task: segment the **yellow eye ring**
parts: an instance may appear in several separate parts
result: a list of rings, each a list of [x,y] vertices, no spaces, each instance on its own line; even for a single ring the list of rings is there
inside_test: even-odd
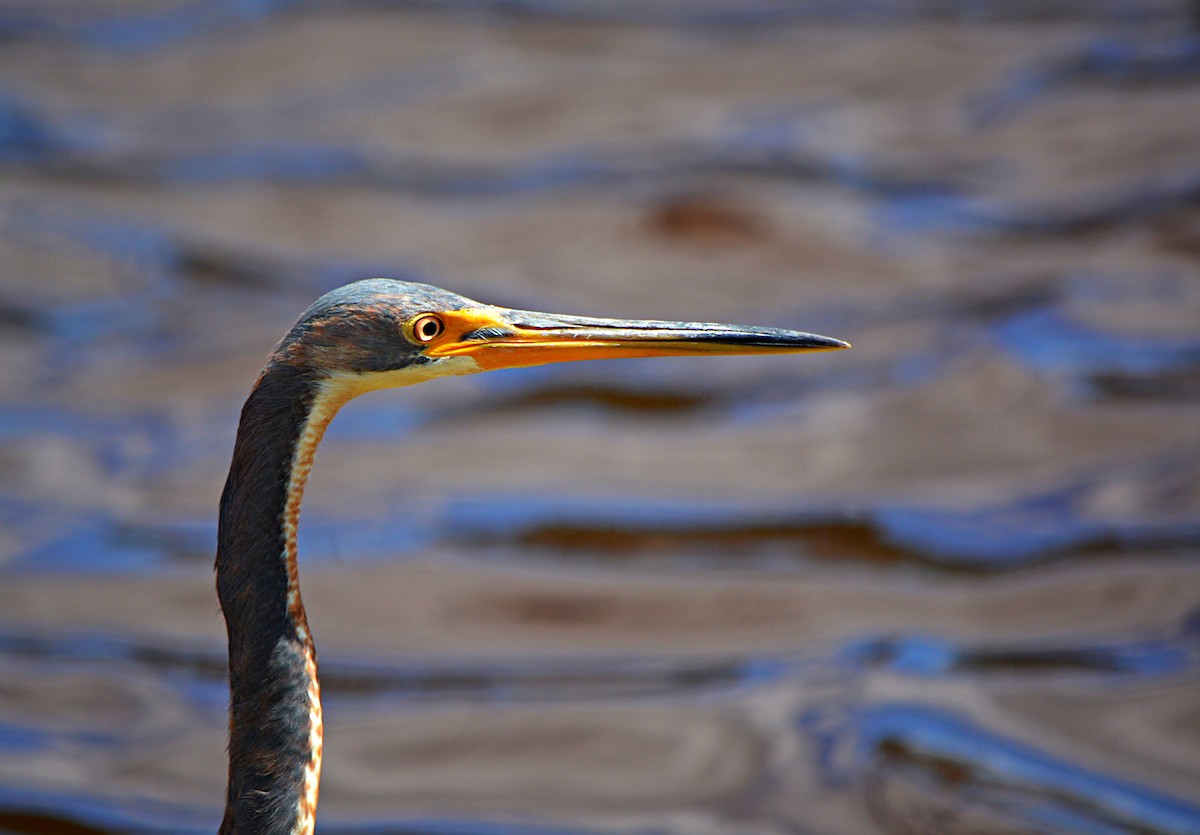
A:
[[[444,320],[435,314],[428,313],[419,315],[410,321],[409,331],[416,342],[426,344],[431,342],[441,335],[445,329]]]

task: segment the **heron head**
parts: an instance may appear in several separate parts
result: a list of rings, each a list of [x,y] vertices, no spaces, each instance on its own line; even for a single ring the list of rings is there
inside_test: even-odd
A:
[[[321,297],[306,311],[276,351],[274,362],[300,364],[353,393],[412,384],[436,377],[577,360],[683,355],[721,355],[829,350],[850,347],[840,340],[797,331],[704,323],[590,318],[510,309],[483,304],[430,285],[379,278],[350,283]]]

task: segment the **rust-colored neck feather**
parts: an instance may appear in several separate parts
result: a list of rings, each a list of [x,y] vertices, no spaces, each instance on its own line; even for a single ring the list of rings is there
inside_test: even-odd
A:
[[[217,589],[229,633],[230,712],[229,779],[226,810],[220,833],[257,833],[306,835],[313,830],[321,756],[322,725],[315,652],[300,597],[296,569],[296,531],[300,500],[316,446],[336,406],[323,397],[319,379],[301,367],[275,362],[263,373],[243,408],[231,467],[221,502],[216,564]]]

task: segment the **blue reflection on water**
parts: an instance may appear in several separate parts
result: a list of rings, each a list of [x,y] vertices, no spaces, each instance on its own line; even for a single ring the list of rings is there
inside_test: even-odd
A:
[[[1047,560],[1088,554],[1092,551],[1186,552],[1200,542],[1200,518],[1167,514],[1159,518],[1093,518],[1084,511],[1093,492],[1108,483],[1103,479],[1074,484],[1002,504],[962,510],[886,504],[849,509],[817,503],[775,507],[735,502],[526,494],[488,494],[419,500],[406,491],[394,497],[394,511],[359,517],[307,515],[299,533],[305,564],[399,558],[446,544],[482,559],[544,559],[579,558],[635,560],[648,557],[680,569],[726,565],[743,569],[800,567],[810,560],[838,559],[853,571],[867,565],[898,567],[907,564],[942,570],[1006,571]],[[206,561],[214,546],[212,523],[203,519],[129,523],[103,512],[41,506],[22,511],[20,503],[0,502],[0,512],[11,516],[16,533],[32,525],[58,533],[11,559],[12,570],[131,571],[186,564],[202,553]],[[705,545],[706,537],[737,536],[736,554],[723,545]],[[133,463],[118,455],[112,466],[126,468]],[[829,535],[841,536],[841,546],[826,541]]]
[[[624,657],[580,659],[544,658],[423,663],[367,662],[335,658],[325,661],[323,681],[329,705],[347,703],[345,709],[429,700],[441,705],[465,700],[527,703],[664,696],[677,699],[795,681],[799,694],[810,684],[818,687],[840,669],[854,677],[879,670],[922,677],[994,670],[1008,677],[1024,672],[1042,677],[1076,673],[1081,658],[1093,666],[1088,672],[1134,679],[1174,674],[1197,653],[1169,639],[1080,645],[968,646],[919,635],[852,641],[826,655],[696,659]],[[964,805],[981,804],[998,816],[1072,832],[1129,831],[1188,832],[1200,815],[1200,807],[1148,788],[1081,768],[936,709],[904,704],[887,704],[860,709],[821,705],[799,716],[799,727],[814,740],[821,776],[832,788],[847,788],[900,769],[901,780],[915,771],[936,782],[951,762],[962,772],[953,788]],[[226,694],[223,678],[224,656],[217,648],[189,649],[139,642],[120,634],[83,633],[53,637],[0,633],[0,656],[20,663],[70,668],[136,664],[181,692],[193,708],[223,712]],[[0,787],[0,813],[43,810],[55,819],[84,821],[115,832],[153,831],[169,819],[171,831],[187,831],[195,812],[124,801],[21,791],[16,798]],[[324,831],[371,832],[583,832],[513,823],[443,819],[402,819],[322,825]],[[49,743],[45,733],[17,728],[13,735],[0,728],[0,745],[33,751]],[[70,738],[82,745],[112,744],[120,740],[74,734]],[[999,663],[977,663],[990,656]]]
[[[1175,36],[1152,40],[1136,40],[1123,37],[1101,37],[1086,45],[1077,53],[1055,58],[1032,67],[1017,70],[1010,79],[998,89],[978,95],[967,105],[972,125],[978,129],[985,129],[1013,115],[1039,97],[1070,85],[1088,84],[1175,83],[1193,80],[1200,76],[1200,36],[1187,32]]]
[[[934,636],[916,635],[865,638],[851,641],[835,654],[839,663],[862,669],[880,669],[904,675],[923,677],[937,677],[959,673],[984,674],[993,671],[1015,674],[1069,674],[1073,672],[1134,678],[1166,676],[1182,672],[1197,665],[1200,655],[1200,645],[1186,631],[1169,638],[1127,641],[1058,643],[1043,641],[1018,644],[965,644]]]
[[[42,819],[26,823],[42,823],[46,828],[35,828],[33,832],[75,831],[75,827],[88,827],[87,831],[119,833],[212,833],[219,821],[212,815],[197,815],[195,810],[145,799],[117,799],[64,792],[54,792],[22,786],[0,785],[0,814]]]
[[[0,722],[0,750],[7,754],[32,752],[46,749],[52,744],[52,740],[44,733],[30,728],[5,722]]]
[[[873,214],[884,235],[911,244],[908,238],[935,233],[986,236],[1051,236],[1090,231],[1149,216],[1165,210],[1190,204],[1200,192],[1200,171],[1192,165],[1179,170],[1141,181],[1122,184],[1043,203],[1024,203],[971,195],[960,191],[900,193],[880,202]]]
[[[84,826],[90,832],[130,835],[168,832],[183,835],[214,832],[219,822],[219,811],[199,812],[193,808],[167,804],[147,798],[116,798],[0,786],[0,823],[9,815],[24,826],[37,822],[46,827],[32,830],[38,832],[74,831]],[[323,835],[510,835],[602,835],[613,830],[558,826],[528,821],[511,822],[464,818],[406,817],[347,821],[324,815],[316,830]],[[657,829],[632,829],[621,827],[620,835],[654,835]]]
[[[893,703],[851,710],[832,718],[816,710],[800,716],[799,724],[816,742],[823,779],[840,788],[864,781],[869,773],[886,774],[895,766],[927,771],[930,778],[941,783],[937,763],[951,763],[964,770],[955,792],[963,804],[987,807],[994,815],[1056,830],[1065,825],[1070,832],[1141,831],[1184,835],[1200,828],[1200,806],[1140,785],[1099,773],[985,729],[956,714],[914,704]]]
[[[386,699],[394,701],[543,702],[670,695],[683,697],[718,691],[726,692],[789,681],[801,682],[833,672],[855,676],[883,673],[922,678],[999,675],[1043,678],[1087,676],[1128,682],[1173,676],[1196,668],[1200,659],[1197,636],[1185,629],[1172,636],[1098,642],[1084,637],[1075,642],[1030,640],[1014,644],[979,641],[969,644],[921,634],[855,638],[837,646],[801,653],[705,656],[684,658],[647,654],[586,658],[538,655],[501,660],[486,657],[425,660],[355,658],[339,654],[325,659],[322,668],[324,694],[335,702]],[[159,677],[188,696],[191,703],[225,710],[225,653],[217,646],[181,646],[98,631],[50,634],[0,631],[0,659],[74,670],[132,664]]]
[[[19,98],[0,93],[0,162],[27,162],[48,158],[64,148],[67,143],[37,112],[31,105]]]
[[[1077,321],[1058,308],[1046,307],[1023,312],[1000,322],[994,328],[997,344],[1001,349],[1039,371],[1079,376],[1093,375],[1104,372],[1118,372],[1137,375],[1149,375],[1200,364],[1200,336],[1171,338],[1167,337],[1127,336],[1101,331]]]
[[[893,0],[857,0],[853,2],[777,2],[754,0],[700,3],[579,2],[575,0],[444,0],[432,4],[417,3],[427,11],[504,18],[542,18],[579,22],[715,28],[768,26],[789,23],[881,24],[947,18],[974,21],[1014,18],[1008,4],[994,0],[963,0],[954,4],[916,4]],[[76,23],[20,5],[0,16],[0,34],[71,37],[92,48],[122,51],[141,51],[163,47],[181,39],[216,29],[261,24],[271,17],[305,7],[319,7],[324,10],[397,6],[392,0],[246,0],[178,0],[164,8],[145,13],[111,14]],[[1071,8],[1063,16],[1127,22],[1178,18],[1169,8],[1126,0],[1095,0],[1085,6]],[[1084,55],[1083,72],[1101,73],[1130,72],[1120,68],[1146,62],[1141,55],[1129,56],[1117,41],[1106,48],[1103,40]]]
[[[209,29],[260,23],[269,16],[302,4],[306,0],[206,0],[199,2],[180,2],[164,10],[141,14],[128,14],[103,18],[74,28],[73,33],[81,37],[82,42],[94,48],[138,51],[157,48]]]
[[[752,536],[758,530],[765,545],[788,532],[801,537],[806,530],[832,525],[867,536],[875,534],[881,543],[906,549],[908,559],[946,567],[1002,569],[1089,547],[1110,547],[1151,549],[1184,548],[1200,543],[1200,519],[1098,519],[1085,517],[1080,509],[1097,484],[1087,481],[996,506],[959,510],[886,504],[849,511],[841,507],[804,506],[774,509],[723,502],[652,500],[641,497],[598,499],[519,495],[453,499],[445,507],[441,529],[463,539],[500,544],[520,542],[529,549],[528,535],[539,530],[558,528],[663,536],[679,535],[684,543],[706,532],[744,531]],[[693,542],[691,550],[702,550]]]
[[[109,797],[0,786],[0,827],[8,819],[23,827],[17,831],[52,832],[80,831],[129,835],[213,833],[219,822],[219,811],[201,812],[194,808],[167,804],[148,798]],[[658,827],[606,829],[565,826],[521,820],[511,821],[463,818],[406,817],[346,820],[324,814],[316,830],[323,835],[497,835],[642,835],[660,835],[665,831]],[[23,828],[38,825],[34,830]]]
[[[1092,547],[1139,549],[1186,548],[1200,542],[1200,520],[1125,521],[1079,518],[1069,495],[1051,493],[998,508],[987,508],[975,511],[951,511],[934,508],[881,507],[874,516],[887,541],[925,555],[935,563],[981,568],[1030,563],[1054,554]]]
[[[300,184],[333,181],[357,180],[364,177],[374,168],[366,155],[352,148],[324,145],[263,145],[261,146],[225,148],[164,163],[161,172],[167,179],[190,183],[216,183],[252,179],[281,180]]]

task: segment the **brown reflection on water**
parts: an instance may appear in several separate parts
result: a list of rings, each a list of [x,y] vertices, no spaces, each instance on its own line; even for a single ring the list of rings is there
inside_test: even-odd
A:
[[[1200,830],[1198,629],[1200,606],[1200,263],[1197,259],[1200,45],[1184,2],[887,4],[558,2],[410,8],[150,1],[0,8],[0,667],[0,830],[28,833],[211,831],[220,817],[225,765],[224,639],[210,569],[216,511],[240,403],[272,344],[318,293],[349,280],[381,274],[425,280],[501,305],[585,314],[760,323],[825,332],[856,344],[838,355],[583,365],[446,381],[356,400],[335,420],[315,467],[301,529],[304,592],[323,665],[327,731],[321,832],[552,833],[1193,832]]]
[[[636,532],[610,528],[586,528],[563,525],[543,527],[529,532],[518,540],[518,545],[553,551],[603,552],[615,556],[714,551],[729,555],[736,561],[737,554],[762,543],[799,547],[806,554],[821,559],[887,564],[910,562],[915,554],[880,541],[873,531],[860,525],[827,523],[803,525],[760,525],[731,530],[725,529],[690,532],[654,531]]]

